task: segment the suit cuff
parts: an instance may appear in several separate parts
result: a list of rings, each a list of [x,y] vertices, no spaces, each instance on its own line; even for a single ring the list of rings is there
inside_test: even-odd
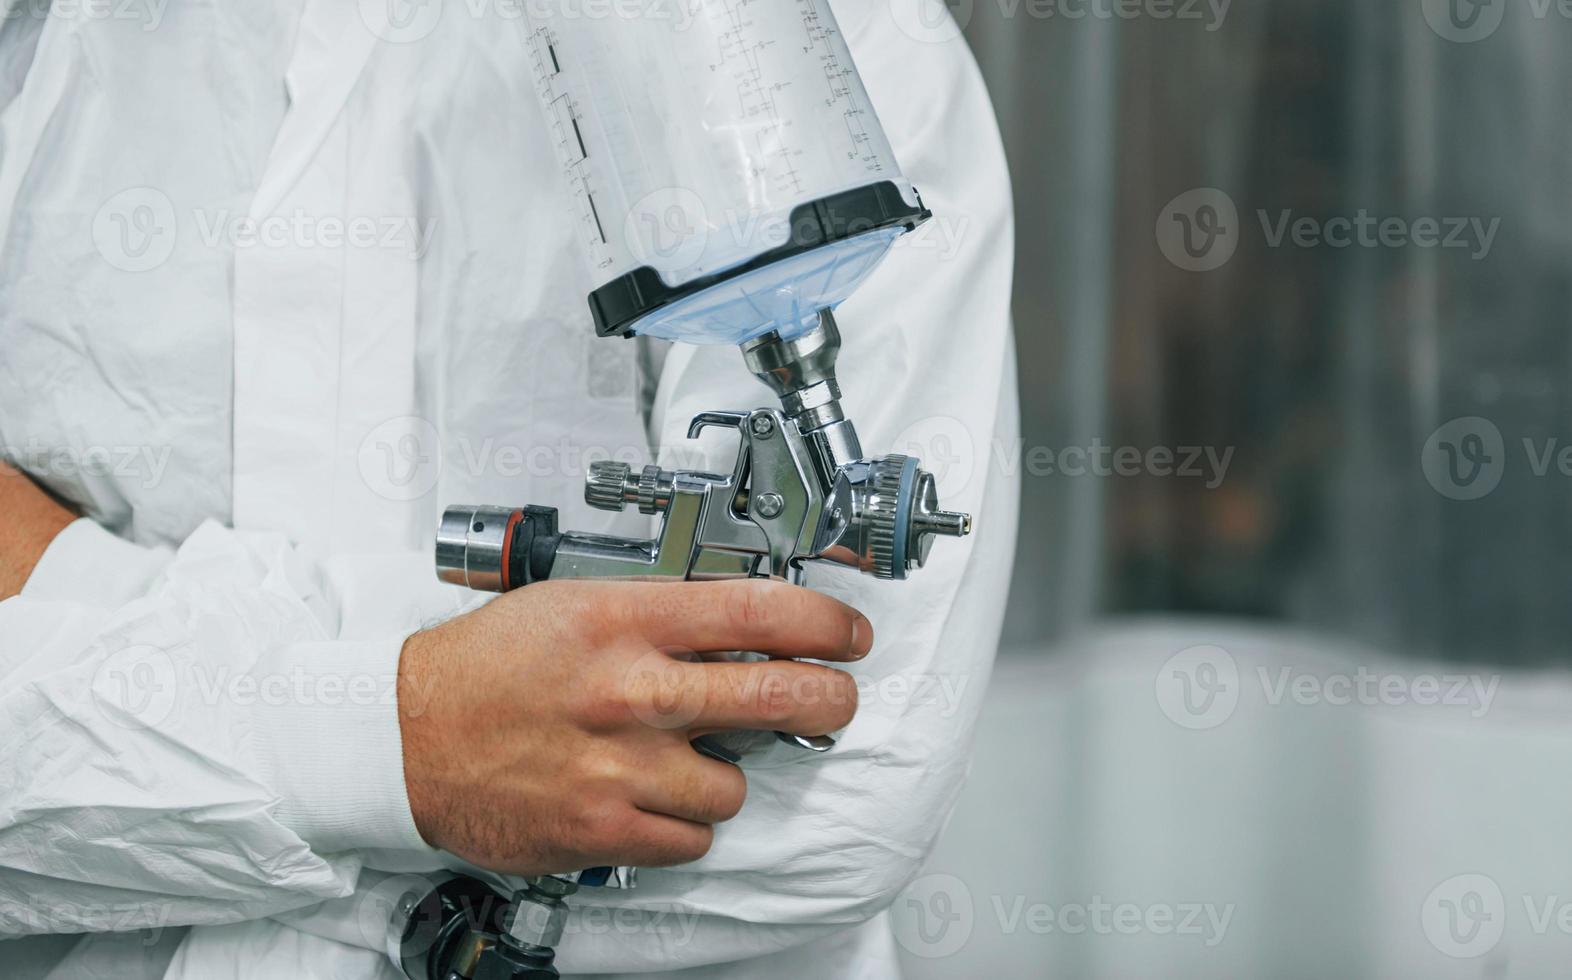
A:
[[[282,799],[274,816],[321,854],[354,849],[431,850],[417,831],[406,791],[397,694],[398,666],[404,638],[386,641],[303,643],[276,648],[256,664],[256,748],[271,789]]]

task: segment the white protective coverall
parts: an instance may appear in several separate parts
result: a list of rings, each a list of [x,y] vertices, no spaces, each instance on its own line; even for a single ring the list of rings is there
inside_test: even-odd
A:
[[[480,600],[434,581],[430,541],[441,507],[457,502],[561,505],[565,527],[647,535],[647,518],[590,511],[580,501],[586,460],[681,450],[692,413],[772,403],[733,348],[671,348],[641,412],[639,343],[594,338],[585,301],[590,282],[508,3],[317,0],[130,0],[107,4],[15,4],[0,27],[0,439],[9,456],[86,513],[51,545],[21,596],[0,604],[0,936],[110,932],[77,942],[51,976],[190,979],[395,977],[381,953],[380,874],[457,865],[420,840],[405,797],[394,683],[403,638]],[[940,473],[944,505],[978,515],[972,538],[938,541],[930,567],[901,584],[816,568],[808,583],[864,609],[879,631],[873,655],[851,668],[864,687],[860,714],[831,754],[750,772],[748,802],[699,863],[644,873],[636,891],[584,894],[558,959],[566,975],[658,972],[671,977],[889,977],[899,973],[884,909],[917,871],[957,796],[1000,627],[1016,520],[1014,363],[1008,323],[1013,243],[1008,179],[989,99],[963,41],[910,31],[927,0],[843,0],[833,6],[901,163],[937,217],[908,237],[842,310],[844,402],[870,451],[920,453]],[[726,466],[734,447],[718,432],[700,442],[701,463]],[[45,939],[0,943],[0,963],[21,964]]]

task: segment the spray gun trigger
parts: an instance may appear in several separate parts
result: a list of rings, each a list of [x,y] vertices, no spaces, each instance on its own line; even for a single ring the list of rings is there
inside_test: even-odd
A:
[[[688,439],[695,439],[707,428],[717,428],[742,429],[751,413],[728,411],[708,411],[700,413],[693,418],[688,429]]]

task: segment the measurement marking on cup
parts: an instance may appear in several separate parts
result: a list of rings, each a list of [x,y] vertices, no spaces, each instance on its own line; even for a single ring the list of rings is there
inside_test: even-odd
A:
[[[554,45],[548,44],[547,48],[552,64],[554,74],[560,74],[561,70],[560,64],[555,51]]]
[[[586,198],[589,204],[590,208],[600,239],[603,244],[607,243],[604,229],[600,219],[598,213],[592,194],[586,193]]]
[[[587,158],[587,151],[578,122],[576,118],[569,118],[580,150],[581,158]]]

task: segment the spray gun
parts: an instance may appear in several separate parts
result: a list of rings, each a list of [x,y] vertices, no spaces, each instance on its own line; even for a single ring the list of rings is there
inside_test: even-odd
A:
[[[664,470],[652,464],[636,474],[623,462],[594,463],[586,482],[585,501],[608,511],[634,506],[660,518],[657,536],[646,541],[561,531],[553,508],[450,507],[438,532],[437,563],[443,581],[500,593],[551,578],[695,579],[753,577],[796,579],[805,560],[847,565],[883,579],[902,579],[925,563],[935,537],[969,534],[971,517],[938,509],[934,479],[914,458],[897,454],[864,459],[854,430],[840,410],[833,365],[838,343],[833,315],[825,310],[818,328],[791,342],[772,334],[743,345],[748,365],[777,390],[782,407],[702,413],[693,420],[690,436],[710,426],[737,432],[739,448],[733,468],[727,474]],[[418,980],[533,980],[558,976],[551,964],[566,922],[566,899],[583,886],[633,887],[635,868],[599,868],[573,874],[533,877],[506,902],[469,882],[468,891],[411,893],[390,929],[390,954]],[[776,736],[807,751],[825,751],[835,744],[829,736]],[[737,761],[724,745],[701,738],[694,747],[724,761]]]
[[[662,15],[671,5],[652,1],[645,15],[605,23],[527,5],[523,23],[530,70],[598,285],[587,298],[598,335],[738,345],[747,369],[774,392],[779,406],[699,413],[690,423],[689,439],[711,428],[735,434],[737,451],[729,471],[705,472],[597,461],[586,476],[585,502],[610,512],[633,508],[658,520],[654,538],[634,539],[562,530],[554,507],[456,506],[444,512],[436,544],[437,575],[447,583],[501,593],[553,578],[693,580],[762,577],[799,581],[806,562],[828,562],[897,581],[926,564],[935,537],[968,535],[971,516],[940,509],[934,477],[909,455],[866,456],[842,403],[836,365],[842,341],[833,310],[874,270],[898,237],[932,216],[900,171],[825,0],[692,0],[686,25]],[[388,954],[412,980],[534,980],[559,976],[552,963],[567,920],[567,900],[582,887],[632,887],[637,874],[629,867],[532,877],[508,899],[472,878],[452,877],[412,889],[397,902],[388,932]],[[827,751],[834,739],[777,733],[778,739],[806,752]],[[726,761],[739,761],[723,739],[696,740],[695,749]]]
[[[969,516],[938,510],[934,478],[912,457],[897,454],[865,459],[854,427],[841,410],[834,367],[840,341],[832,312],[823,310],[817,328],[790,342],[773,333],[742,345],[747,365],[780,395],[781,408],[702,412],[691,421],[690,439],[709,427],[735,433],[739,448],[732,468],[724,473],[669,471],[650,464],[636,474],[627,464],[610,460],[591,464],[584,496],[589,505],[614,512],[630,507],[660,518],[658,536],[645,541],[559,530],[555,508],[468,506],[447,509],[439,531],[436,553],[439,575],[446,582],[499,593],[550,578],[697,579],[761,577],[796,578],[804,561],[817,560],[849,566],[884,579],[902,579],[926,562],[934,536],[963,536],[971,530]]]

